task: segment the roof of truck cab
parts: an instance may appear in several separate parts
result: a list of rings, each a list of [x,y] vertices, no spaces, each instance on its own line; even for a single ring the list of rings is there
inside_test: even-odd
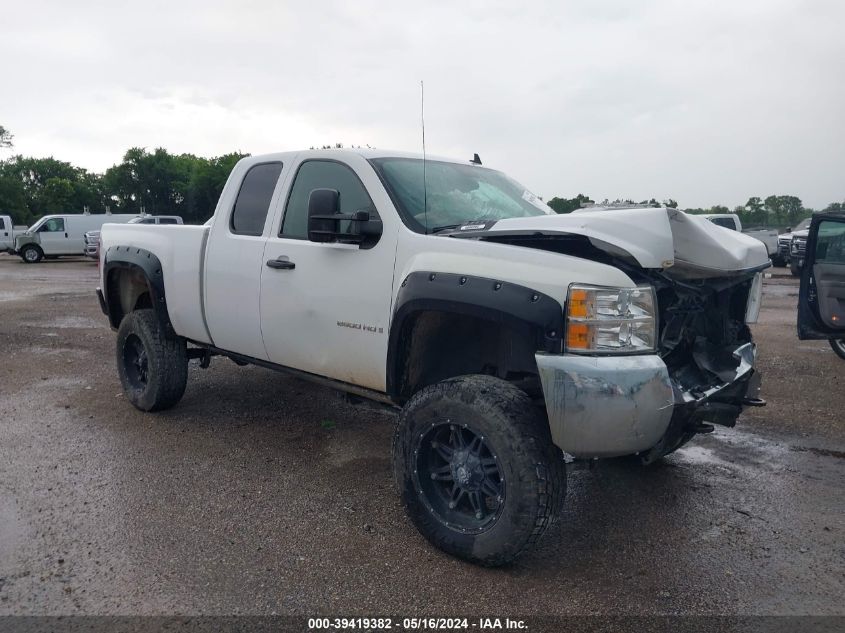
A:
[[[340,148],[338,149],[309,149],[265,154],[246,157],[242,161],[249,164],[253,164],[271,161],[281,161],[290,160],[297,156],[311,158],[326,158],[341,159],[356,156],[367,159],[386,158],[400,158],[423,159],[423,153],[371,148]],[[450,162],[461,164],[472,164],[469,157],[464,160],[457,159],[453,157],[445,157],[426,154],[425,159],[432,161]]]

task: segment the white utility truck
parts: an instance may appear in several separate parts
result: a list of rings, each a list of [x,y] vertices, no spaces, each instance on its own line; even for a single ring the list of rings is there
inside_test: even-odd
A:
[[[0,215],[0,253],[14,253],[15,239],[17,236],[23,234],[26,230],[26,226],[14,226],[12,218],[7,215]]]
[[[455,555],[487,566],[510,562],[539,538],[561,507],[565,488],[565,462],[635,454],[649,464],[717,425],[733,426],[745,406],[762,406],[750,328],[760,308],[761,271],[771,264],[760,241],[674,209],[648,208],[607,213],[558,215],[516,181],[481,164],[377,150],[313,150],[244,158],[235,166],[221,195],[212,221],[203,226],[104,225],[101,234],[101,306],[115,331],[117,368],[128,401],[143,411],[174,407],[186,389],[188,359],[199,358],[204,367],[216,354],[312,380],[399,409],[393,452],[394,474],[411,520],[432,543]]]
[[[765,244],[769,255],[775,265],[781,266],[785,264],[781,259],[778,246],[778,231],[775,229],[744,229],[740,219],[738,215],[733,213],[725,214],[703,214],[702,216],[719,226],[746,234],[759,240]]]
[[[127,223],[138,215],[134,214],[89,214],[57,214],[43,216],[22,234],[15,238],[14,250],[25,263],[38,263],[44,258],[55,258],[61,256],[80,256],[85,254],[85,244],[84,237],[86,232],[99,229],[104,223]]]

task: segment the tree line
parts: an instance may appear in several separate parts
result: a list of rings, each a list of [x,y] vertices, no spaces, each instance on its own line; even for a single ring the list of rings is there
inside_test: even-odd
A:
[[[223,187],[234,165],[247,154],[235,153],[209,158],[186,154],[174,155],[161,148],[149,152],[143,148],[130,148],[121,162],[98,174],[54,158],[36,158],[17,155],[0,162],[0,212],[11,216],[15,224],[30,225],[41,216],[54,213],[80,213],[87,210],[93,213],[139,213],[180,215],[186,223],[202,223],[212,215]]]

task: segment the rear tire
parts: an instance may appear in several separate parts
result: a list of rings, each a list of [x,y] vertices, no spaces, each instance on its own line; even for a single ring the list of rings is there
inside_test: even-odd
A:
[[[834,352],[841,358],[845,361],[845,339],[829,339],[829,343]]]
[[[185,339],[165,337],[154,310],[144,309],[129,313],[122,319],[117,336],[116,357],[119,376],[127,399],[137,408],[144,411],[157,411],[172,407],[180,400],[186,388],[188,363]]]
[[[34,263],[38,263],[43,259],[44,255],[42,250],[39,246],[31,244],[27,244],[19,252],[20,256],[24,263],[32,264]]]
[[[417,528],[431,543],[452,555],[484,566],[499,566],[509,563],[535,544],[559,512],[565,493],[565,468],[561,454],[552,442],[547,422],[537,412],[530,398],[522,391],[506,381],[488,376],[472,375],[449,379],[422,389],[409,400],[399,417],[393,447],[394,474],[408,515]]]

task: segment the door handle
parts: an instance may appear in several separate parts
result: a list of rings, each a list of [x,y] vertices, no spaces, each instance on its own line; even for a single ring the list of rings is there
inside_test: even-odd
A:
[[[290,261],[287,256],[281,256],[276,259],[271,259],[266,261],[266,266],[275,269],[290,270],[295,269],[295,263]]]
[[[64,235],[66,239],[67,237],[68,239],[68,234],[66,231]]]

